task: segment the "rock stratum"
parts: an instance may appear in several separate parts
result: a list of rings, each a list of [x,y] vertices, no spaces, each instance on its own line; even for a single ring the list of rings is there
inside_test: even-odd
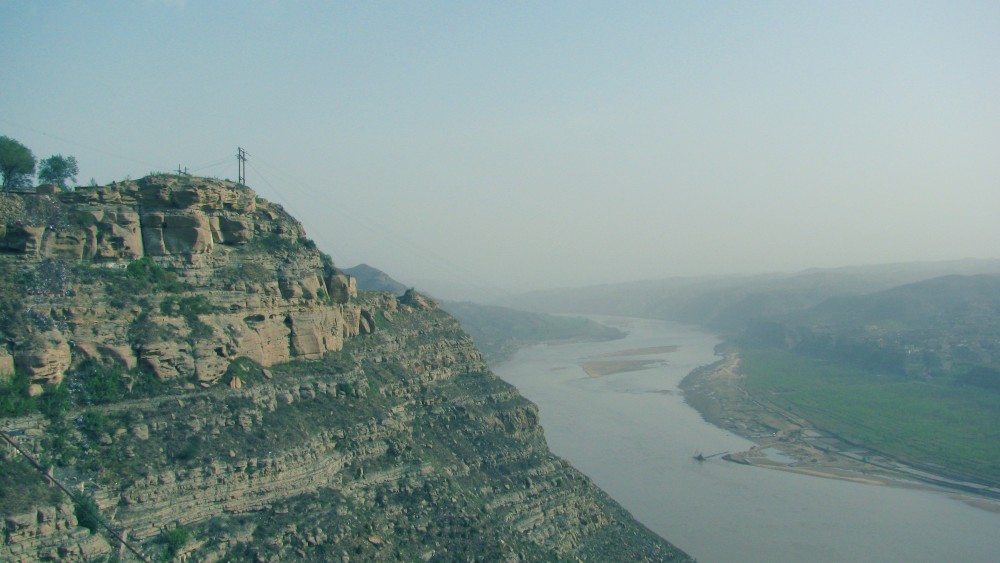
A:
[[[491,373],[468,335],[434,301],[417,293],[358,292],[352,279],[315,248],[297,221],[244,186],[218,180],[161,175],[67,193],[3,194],[0,203],[0,368],[4,381],[0,425],[8,436],[74,494],[72,498],[56,488],[10,445],[0,458],[0,561],[136,559],[102,525],[106,524],[147,558],[197,561],[411,560],[687,560],[686,555],[642,526],[580,473],[547,449],[535,406]]]

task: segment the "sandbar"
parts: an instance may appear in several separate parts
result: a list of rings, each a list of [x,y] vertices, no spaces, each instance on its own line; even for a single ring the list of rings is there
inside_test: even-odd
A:
[[[627,372],[643,370],[665,364],[662,360],[648,359],[642,359],[639,360],[588,361],[580,364],[582,368],[589,376],[593,378]]]
[[[967,483],[957,482],[922,471],[915,471],[898,460],[855,444],[849,444],[813,426],[809,421],[750,395],[746,390],[740,357],[737,353],[729,353],[719,362],[693,371],[680,384],[686,402],[700,413],[706,421],[755,442],[755,446],[748,451],[726,454],[725,460],[754,466],[873,485],[884,485],[954,491],[959,490],[964,494],[955,497],[980,508],[1000,512],[1000,491],[987,487],[970,489]],[[774,460],[767,450],[780,452],[784,460]]]
[[[663,345],[665,346],[648,347],[611,352],[600,355],[602,357],[638,356],[659,354],[675,352],[679,347],[676,345]]]

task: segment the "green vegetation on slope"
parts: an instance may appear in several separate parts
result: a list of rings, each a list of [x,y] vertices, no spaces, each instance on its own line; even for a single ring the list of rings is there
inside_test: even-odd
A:
[[[148,554],[160,553],[165,561],[183,554],[190,559],[339,561],[344,555],[363,560],[594,560],[686,560],[685,555],[637,523],[585,477],[547,451],[534,405],[486,370],[459,324],[438,309],[423,311],[397,310],[374,334],[346,340],[344,349],[314,361],[295,361],[273,366],[267,371],[246,359],[233,364],[227,377],[240,376],[241,388],[182,389],[141,400],[125,395],[94,370],[93,405],[70,407],[47,425],[34,443],[42,462],[97,484],[124,500],[113,517]],[[0,457],[0,513],[32,508],[10,483],[17,481],[48,502],[64,501],[23,461]],[[160,495],[172,495],[183,510],[163,517],[158,535],[137,532],[148,512],[162,510]],[[74,498],[81,525],[96,529],[98,509],[89,496]],[[536,515],[545,513],[545,526],[533,525]],[[190,503],[192,494],[201,497],[195,509]]]
[[[916,465],[935,466],[995,483],[1000,481],[1000,394],[984,392],[970,387],[950,386],[879,374],[777,349],[744,349],[742,353],[749,393],[805,418],[824,430]]]

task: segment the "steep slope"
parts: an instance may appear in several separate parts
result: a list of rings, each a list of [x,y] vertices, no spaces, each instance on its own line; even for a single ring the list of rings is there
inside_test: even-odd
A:
[[[3,433],[75,494],[74,500],[60,493],[11,446],[0,456],[0,560],[100,560],[123,547],[100,527],[105,521],[145,556],[207,561],[230,560],[647,560],[687,559],[684,554],[643,527],[581,474],[547,450],[535,406],[490,373],[468,335],[430,299],[414,293],[361,292],[311,245],[297,221],[244,187],[212,180],[158,176],[65,194],[3,195],[2,276],[0,373],[12,373],[0,390]]]

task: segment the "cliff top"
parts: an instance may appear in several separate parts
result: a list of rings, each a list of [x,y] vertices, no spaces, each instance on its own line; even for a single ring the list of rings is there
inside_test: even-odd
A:
[[[208,385],[221,380],[231,362],[244,356],[263,367],[297,357],[316,358],[343,345],[343,338],[374,330],[373,315],[351,300],[357,296],[354,281],[337,269],[329,257],[319,252],[298,221],[248,188],[231,182],[190,176],[157,175],[66,192],[43,185],[34,193],[0,193],[0,268],[4,268],[0,322],[0,374],[22,373],[37,395],[87,360],[190,385]]]

